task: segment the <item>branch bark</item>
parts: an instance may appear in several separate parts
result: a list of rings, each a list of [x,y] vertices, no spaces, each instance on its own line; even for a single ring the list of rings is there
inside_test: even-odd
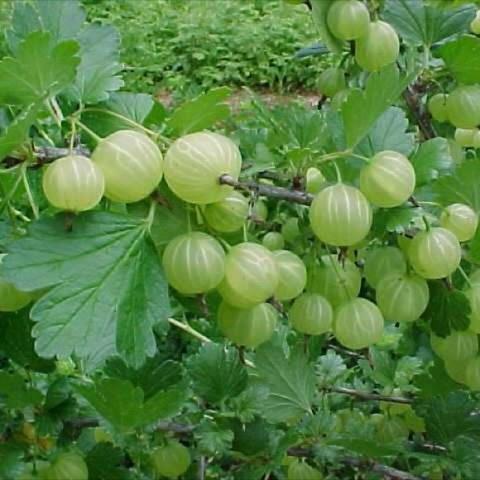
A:
[[[80,145],[72,149],[59,147],[39,146],[35,146],[33,153],[37,161],[37,162],[31,166],[40,166],[44,164],[49,163],[57,159],[71,154],[76,155],[80,155],[89,157],[91,152],[85,145]],[[9,167],[12,167],[26,161],[26,156],[8,156],[2,162]]]
[[[364,469],[364,470],[368,469],[372,473],[376,473],[382,475],[384,479],[397,480],[423,480],[422,478],[411,474],[402,470],[379,463],[372,460],[361,459],[355,457],[347,456],[340,459],[340,462],[347,466]],[[313,457],[312,449],[299,447],[293,447],[288,450],[288,455],[296,457]]]
[[[286,188],[258,183],[250,180],[242,181],[235,180],[234,178],[226,174],[219,177],[219,182],[222,184],[231,186],[238,190],[254,192],[260,195],[286,200],[291,202],[306,205],[310,205],[314,198],[312,194],[297,190],[291,190]]]
[[[328,391],[335,393],[349,395],[357,398],[363,400],[372,400],[383,401],[392,403],[409,404],[413,404],[413,399],[404,397],[396,396],[391,396],[379,394],[364,392],[357,390],[344,387],[331,387]]]
[[[414,117],[417,124],[424,139],[426,140],[434,138],[436,135],[431,123],[428,113],[425,110],[419,100],[419,97],[415,90],[415,86],[408,86],[403,94],[405,101],[410,111]]]

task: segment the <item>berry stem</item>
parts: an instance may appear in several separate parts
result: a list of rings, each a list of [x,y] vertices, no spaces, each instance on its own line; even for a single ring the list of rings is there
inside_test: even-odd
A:
[[[76,124],[90,136],[98,143],[103,139],[88,127],[78,120],[76,120]]]

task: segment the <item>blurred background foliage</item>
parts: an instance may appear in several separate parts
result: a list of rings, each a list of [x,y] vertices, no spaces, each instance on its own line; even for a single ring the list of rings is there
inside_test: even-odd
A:
[[[287,93],[295,90],[315,91],[316,81],[327,59],[320,61],[320,57],[294,58],[296,52],[301,48],[315,43],[318,37],[306,5],[293,6],[280,0],[82,0],[87,9],[89,20],[115,25],[122,34],[122,58],[125,64],[127,89],[152,93],[173,92],[182,97],[194,95],[215,86],[227,85],[236,88],[245,86],[257,90],[266,90],[276,93]],[[5,30],[12,4],[20,0],[0,0],[0,27]],[[3,42],[0,48],[4,54]]]

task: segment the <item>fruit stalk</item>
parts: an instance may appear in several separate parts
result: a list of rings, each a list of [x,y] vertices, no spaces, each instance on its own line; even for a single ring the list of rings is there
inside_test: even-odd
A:
[[[425,140],[434,139],[436,135],[434,130],[429,119],[428,115],[423,108],[420,101],[419,102],[419,97],[415,91],[414,87],[410,86],[406,88],[403,94],[406,103],[415,120],[419,127],[421,133]]]

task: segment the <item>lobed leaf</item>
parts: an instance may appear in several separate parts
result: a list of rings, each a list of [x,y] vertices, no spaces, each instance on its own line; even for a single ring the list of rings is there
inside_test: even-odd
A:
[[[71,232],[67,231],[61,217],[42,219],[31,226],[28,236],[10,244],[3,266],[3,275],[22,289],[28,291],[49,287],[54,287],[33,306],[31,316],[36,323],[32,334],[36,337],[36,351],[44,357],[66,357],[74,353],[82,357],[88,357],[106,348],[116,337],[116,347],[121,356],[129,365],[138,366],[155,353],[156,345],[152,329],[155,323],[165,321],[169,314],[168,289],[155,250],[146,236],[147,226],[144,220],[106,212],[91,212],[77,218]]]
[[[184,103],[174,111],[167,122],[167,127],[171,130],[174,135],[181,136],[186,134],[208,129],[216,123],[227,118],[230,114],[230,108],[225,102],[227,98],[231,95],[231,89],[227,87],[220,87],[209,90],[210,91]]]
[[[468,84],[473,84],[480,83],[480,62],[474,60],[480,58],[480,38],[470,35],[465,35],[453,41],[446,43],[439,49],[438,54],[444,61],[447,68],[453,75],[459,83]]]
[[[470,23],[475,16],[475,9],[474,5],[464,5],[454,9],[443,10],[427,4],[422,0],[387,0],[383,12],[383,18],[393,26],[402,38],[405,43],[412,45],[424,45],[428,47],[440,41],[463,32],[468,31]]]
[[[287,422],[292,421],[307,413],[312,414],[312,404],[315,388],[315,377],[312,365],[308,363],[308,359],[299,351],[293,351],[288,358],[282,348],[269,342],[258,349],[255,358],[256,369],[260,378],[269,387],[269,394],[263,407],[266,418],[273,422]]]
[[[366,84],[365,90],[354,89],[350,93],[346,100],[342,105],[342,115],[344,126],[347,146],[353,148],[365,137],[377,120],[399,97],[408,84],[411,82],[415,75],[414,72],[401,76],[396,65],[393,64],[376,73],[372,73],[369,77]],[[360,111],[362,116],[361,121],[359,121],[359,115]]]

